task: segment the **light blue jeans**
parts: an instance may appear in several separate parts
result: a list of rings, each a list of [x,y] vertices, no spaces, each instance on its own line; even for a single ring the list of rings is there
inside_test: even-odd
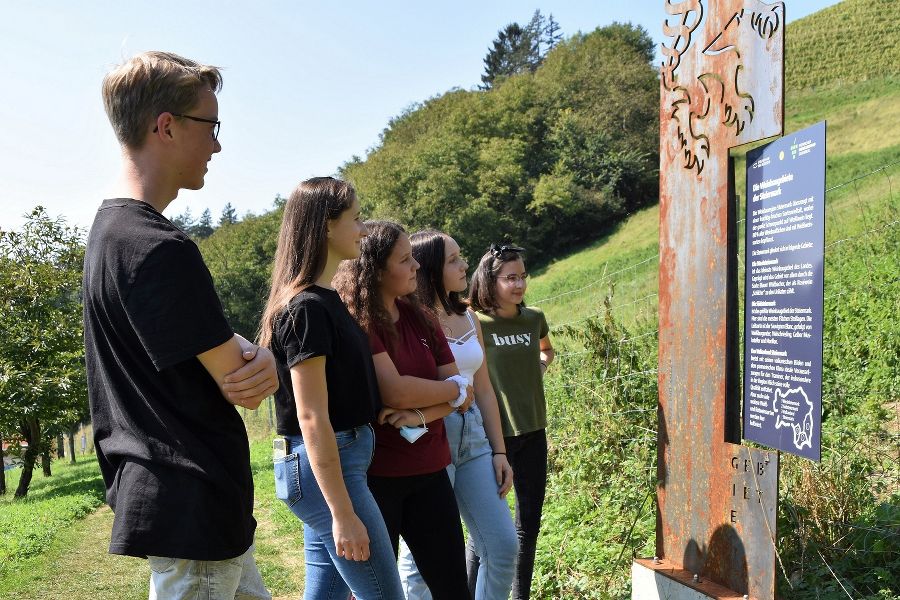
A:
[[[288,436],[288,456],[274,461],[276,496],[286,502],[293,513],[303,521],[306,570],[306,579],[304,597],[308,600],[347,600],[351,591],[358,600],[398,600],[403,598],[391,542],[379,508],[367,486],[366,472],[371,462],[374,449],[374,434],[369,424],[353,429],[335,432],[344,482],[356,514],[366,527],[370,542],[370,558],[365,561],[353,561],[337,556],[332,531],[332,515],[310,466],[305,445],[300,436]]]
[[[451,463],[447,468],[454,490],[460,512],[480,561],[474,596],[476,600],[504,600],[509,597],[514,576],[518,544],[516,530],[506,501],[500,498],[494,472],[490,445],[485,434],[482,415],[474,403],[465,414],[454,413],[444,418],[451,454]],[[431,600],[431,595],[421,576],[409,551],[403,542],[400,551],[399,570],[407,600]]]
[[[195,600],[199,598],[206,600],[271,600],[271,596],[265,587],[258,571],[253,554],[255,546],[251,545],[245,553],[235,558],[217,561],[180,559],[166,557],[148,556],[148,562],[151,569],[149,600]]]

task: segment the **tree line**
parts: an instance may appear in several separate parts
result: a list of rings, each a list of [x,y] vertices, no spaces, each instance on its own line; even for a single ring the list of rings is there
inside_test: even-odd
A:
[[[171,218],[171,222],[190,235],[193,239],[205,239],[212,235],[218,227],[223,227],[233,225],[239,222],[236,210],[229,201],[224,207],[218,220],[217,225],[213,223],[212,215],[209,208],[205,208],[200,217],[195,219],[189,207],[185,208],[184,212]]]
[[[653,43],[644,29],[627,24],[615,24],[562,39],[559,24],[537,12],[525,27],[512,23],[501,30],[487,54],[480,90],[454,89],[408,109],[388,122],[377,146],[363,159],[355,157],[340,167],[339,174],[356,185],[366,217],[393,218],[413,230],[432,227],[452,233],[470,258],[476,258],[491,241],[512,241],[527,248],[531,265],[540,265],[604,234],[632,211],[656,201],[658,74],[652,65]],[[16,496],[26,495],[32,471],[41,455],[49,473],[49,454],[55,438],[88,419],[81,310],[81,277],[84,246],[83,232],[51,217],[39,206],[29,215],[21,232],[0,232],[0,341],[0,440],[28,442]],[[229,203],[215,224],[208,208],[196,220],[188,209],[171,220],[196,240],[213,277],[228,320],[239,334],[254,339],[265,299],[284,199],[276,196],[272,210],[240,219]],[[5,492],[5,474],[0,479],[0,494]]]

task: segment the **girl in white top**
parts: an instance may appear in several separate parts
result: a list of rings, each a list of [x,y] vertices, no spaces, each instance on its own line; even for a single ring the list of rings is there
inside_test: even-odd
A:
[[[460,253],[459,246],[451,237],[429,229],[410,236],[414,257],[419,264],[417,293],[422,306],[432,311],[441,324],[461,374],[474,383],[475,401],[465,414],[453,413],[444,419],[451,453],[451,463],[447,469],[454,486],[458,507],[469,533],[468,548],[469,586],[475,600],[498,600],[508,598],[513,581],[518,543],[516,532],[505,497],[512,484],[512,470],[507,459],[497,400],[487,372],[480,322],[459,296],[467,287],[466,270],[468,266]],[[407,600],[426,600],[431,598],[409,552],[402,545],[400,557],[400,574]]]

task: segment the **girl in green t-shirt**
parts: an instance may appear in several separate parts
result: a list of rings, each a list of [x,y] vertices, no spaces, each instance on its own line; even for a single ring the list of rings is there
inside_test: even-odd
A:
[[[508,461],[512,467],[515,492],[516,526],[519,539],[518,560],[512,594],[514,600],[529,598],[538,535],[547,479],[546,407],[542,377],[554,357],[548,326],[541,310],[524,306],[527,277],[522,247],[492,244],[481,259],[471,281],[469,304],[476,312],[481,325],[490,379],[498,400]]]

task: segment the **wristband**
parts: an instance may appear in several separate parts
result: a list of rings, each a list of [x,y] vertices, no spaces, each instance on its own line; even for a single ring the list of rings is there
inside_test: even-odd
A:
[[[449,403],[452,408],[458,408],[464,403],[467,397],[467,388],[469,384],[468,379],[461,375],[452,375],[445,380],[448,381],[453,381],[458,385],[459,393],[458,397]]]
[[[501,455],[506,456],[506,452],[492,452],[492,457],[494,456]]]

